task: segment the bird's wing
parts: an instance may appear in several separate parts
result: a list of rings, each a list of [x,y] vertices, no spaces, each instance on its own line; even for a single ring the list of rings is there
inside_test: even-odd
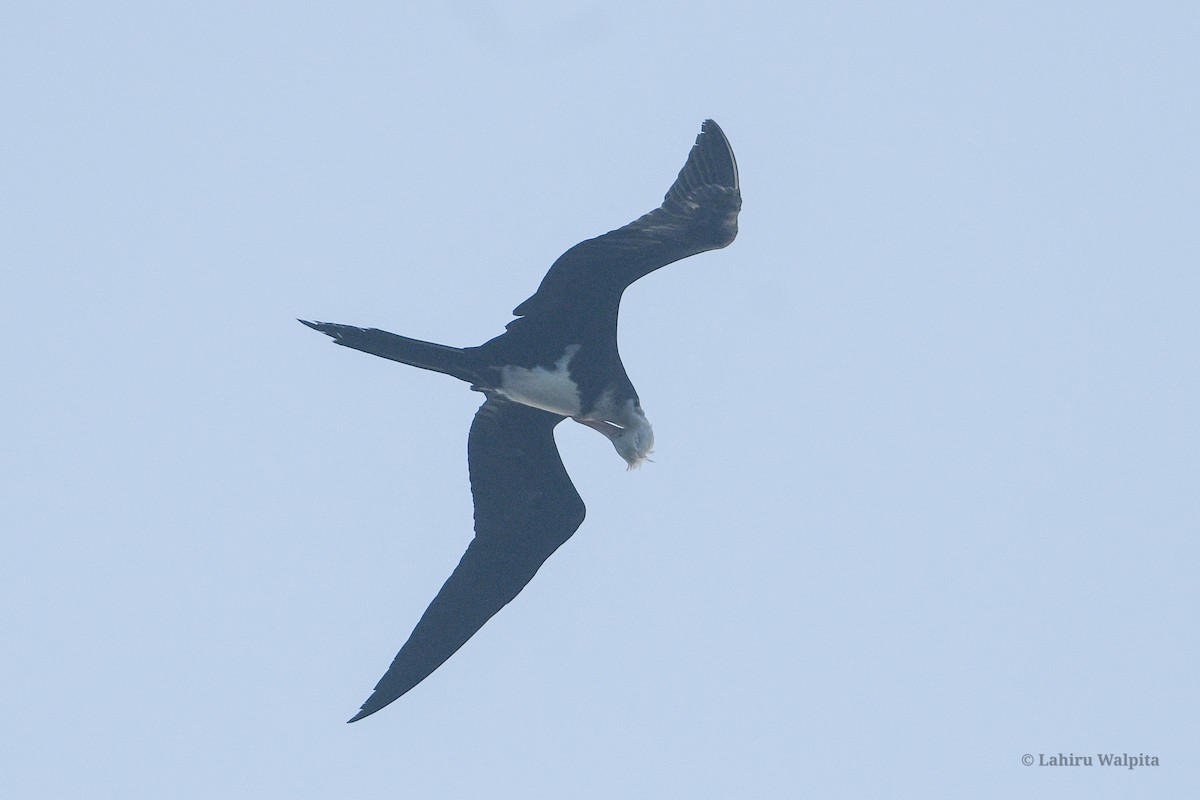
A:
[[[470,479],[475,509],[475,536],[456,568],[432,602],[371,695],[351,722],[372,714],[403,695],[439,667],[530,581],[544,561],[580,527],[586,510],[563,465],[553,437],[553,429],[564,417],[490,396],[476,413],[468,441]]]
[[[614,308],[626,286],[654,270],[688,256],[726,246],[735,239],[741,200],[737,166],[731,146],[719,126],[712,119],[705,121],[686,162],[660,207],[623,227],[573,246],[553,264],[536,292],[513,312],[520,317],[545,313],[590,314],[602,306]]]

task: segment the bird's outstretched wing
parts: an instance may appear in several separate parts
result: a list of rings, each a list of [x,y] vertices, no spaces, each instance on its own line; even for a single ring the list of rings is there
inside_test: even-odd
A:
[[[476,413],[468,441],[469,471],[475,510],[475,536],[453,573],[431,603],[387,671],[351,723],[377,711],[403,695],[439,667],[530,581],[544,561],[580,527],[586,510],[563,465],[553,437],[553,429],[564,417],[490,396]]]
[[[727,246],[737,235],[737,218],[741,205],[737,166],[731,146],[719,126],[711,119],[705,121],[687,160],[660,207],[625,226],[572,247],[553,264],[535,294],[513,310],[518,317],[543,314],[591,316],[601,310],[613,314],[626,286],[652,271],[690,255]]]

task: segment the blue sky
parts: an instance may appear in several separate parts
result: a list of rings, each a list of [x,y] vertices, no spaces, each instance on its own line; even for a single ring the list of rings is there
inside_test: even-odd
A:
[[[0,10],[2,262],[5,320],[0,580],[6,679],[0,683],[0,790],[9,797],[1022,797],[1172,797],[1200,783],[1196,570],[1200,527],[1200,277],[1200,14],[1183,4],[451,3],[418,11],[396,3],[15,3]],[[652,274],[625,295],[621,354],[656,430],[656,462],[630,474],[604,439],[578,425],[560,425],[559,448],[590,513],[522,595],[431,678],[376,717],[346,726],[472,536],[464,442],[478,396],[452,380],[332,347],[294,317],[367,325],[461,346],[492,338],[566,247],[632,220],[661,202],[705,116],[720,122],[739,158],[745,206],[736,243]],[[1023,754],[1153,754],[1159,767],[1023,767]]]

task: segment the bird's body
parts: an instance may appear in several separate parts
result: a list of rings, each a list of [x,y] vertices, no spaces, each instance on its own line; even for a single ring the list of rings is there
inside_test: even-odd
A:
[[[726,246],[736,235],[741,198],[736,165],[729,143],[715,122],[708,119],[662,206],[624,227],[574,246],[554,263],[534,295],[518,306],[504,333],[478,347],[458,348],[412,339],[383,331],[330,323],[303,321],[342,345],[396,361],[453,375],[487,396],[472,425],[468,445],[471,484],[475,505],[475,539],[353,722],[389,704],[429,675],[525,586],[539,567],[581,524],[586,510],[560,461],[552,429],[566,417],[603,433],[631,468],[639,465],[653,448],[653,433],[617,350],[617,320],[621,295],[631,282],[653,270],[693,254]]]

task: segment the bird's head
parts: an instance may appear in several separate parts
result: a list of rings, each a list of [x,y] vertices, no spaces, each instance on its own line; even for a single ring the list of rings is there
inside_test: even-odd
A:
[[[579,422],[600,432],[608,438],[620,456],[626,461],[628,470],[640,467],[654,449],[654,435],[651,425],[638,405],[631,401],[618,420],[597,420],[576,418]]]

